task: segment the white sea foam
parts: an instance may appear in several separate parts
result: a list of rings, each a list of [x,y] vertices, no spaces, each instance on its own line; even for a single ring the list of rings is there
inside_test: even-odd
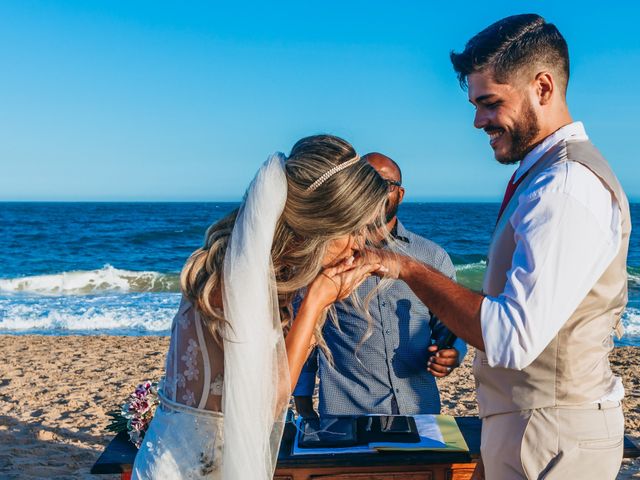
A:
[[[457,272],[463,271],[476,270],[480,271],[487,267],[486,266],[486,261],[484,260],[480,260],[482,261],[472,263],[456,265],[455,267]]]
[[[170,293],[140,293],[124,295],[116,294],[90,297],[84,296],[50,296],[4,297],[0,298],[0,332],[58,334],[81,333],[104,333],[129,335],[152,334],[168,334],[180,300],[180,294]]]
[[[4,279],[0,279],[0,292],[25,292],[46,295],[72,295],[93,294],[101,292],[169,292],[178,290],[178,275],[169,275],[151,271],[133,271],[118,269],[106,264],[102,269],[87,271],[75,271],[53,274]]]
[[[168,334],[181,297],[177,291],[177,277],[153,272],[134,272],[106,266],[99,270],[0,280],[0,333],[35,333],[59,335],[79,333],[83,334],[162,335]],[[623,319],[625,334],[617,345],[640,345],[640,299],[632,294]],[[478,289],[485,266],[484,261],[456,266],[459,281]],[[632,270],[630,274],[630,287],[640,284],[640,279],[631,278],[639,272]]]
[[[622,319],[625,330],[625,336],[631,336],[640,338],[640,308],[628,307],[625,312]]]
[[[456,271],[457,281],[463,285],[474,290],[480,290],[482,286],[482,282],[486,266],[486,261],[482,260],[481,261],[472,263],[456,265]]]

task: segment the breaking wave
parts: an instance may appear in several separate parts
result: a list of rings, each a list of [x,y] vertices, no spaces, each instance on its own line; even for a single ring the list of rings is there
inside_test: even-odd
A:
[[[178,274],[168,274],[151,271],[129,271],[107,265],[96,270],[63,272],[56,274],[0,279],[0,333],[24,334],[31,333],[54,335],[85,334],[146,335],[168,335],[180,301]],[[623,317],[625,333],[622,339],[616,341],[616,345],[640,345],[640,267],[629,267],[629,303]],[[486,265],[484,260],[456,265],[457,278],[459,282],[472,289],[480,290]]]
[[[52,274],[4,279],[0,279],[0,292],[15,292],[34,293],[44,295],[83,295],[110,292],[132,293],[139,292],[179,292],[179,274],[166,274],[150,271],[133,271],[118,269],[110,265],[106,265],[101,269],[86,271],[72,271]]]
[[[484,273],[486,269],[486,260],[482,260],[477,262],[455,265],[456,271],[457,281],[463,285],[469,288],[477,291],[481,290]]]

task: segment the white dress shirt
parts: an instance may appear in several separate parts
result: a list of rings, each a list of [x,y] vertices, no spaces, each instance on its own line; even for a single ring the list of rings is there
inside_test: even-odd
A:
[[[621,242],[621,213],[616,199],[594,173],[578,162],[564,162],[552,166],[540,173],[517,199],[518,205],[509,220],[514,230],[516,246],[503,293],[496,297],[486,296],[481,308],[481,327],[489,366],[521,370],[533,362],[553,339],[618,253]],[[588,139],[582,123],[576,122],[559,129],[534,148],[521,162],[513,181],[519,180],[539,159],[542,155],[558,142],[571,139],[584,140]],[[617,401],[622,399],[624,392],[621,380],[616,376],[616,386],[598,401],[608,400]]]

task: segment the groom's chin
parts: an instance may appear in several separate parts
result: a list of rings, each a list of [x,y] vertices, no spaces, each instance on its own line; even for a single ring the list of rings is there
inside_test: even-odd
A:
[[[511,152],[502,152],[494,151],[494,157],[497,162],[503,165],[510,165],[517,164],[521,159],[520,157],[515,155]]]

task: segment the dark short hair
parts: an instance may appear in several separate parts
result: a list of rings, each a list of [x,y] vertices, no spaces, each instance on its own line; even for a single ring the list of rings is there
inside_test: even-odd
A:
[[[506,83],[512,75],[527,65],[543,65],[551,69],[559,76],[558,81],[565,93],[569,77],[569,59],[567,43],[555,25],[547,22],[538,14],[520,14],[501,19],[480,32],[470,39],[461,53],[450,52],[450,58],[462,88],[467,88],[467,77],[473,73],[486,70],[492,71],[494,80],[499,83]]]

